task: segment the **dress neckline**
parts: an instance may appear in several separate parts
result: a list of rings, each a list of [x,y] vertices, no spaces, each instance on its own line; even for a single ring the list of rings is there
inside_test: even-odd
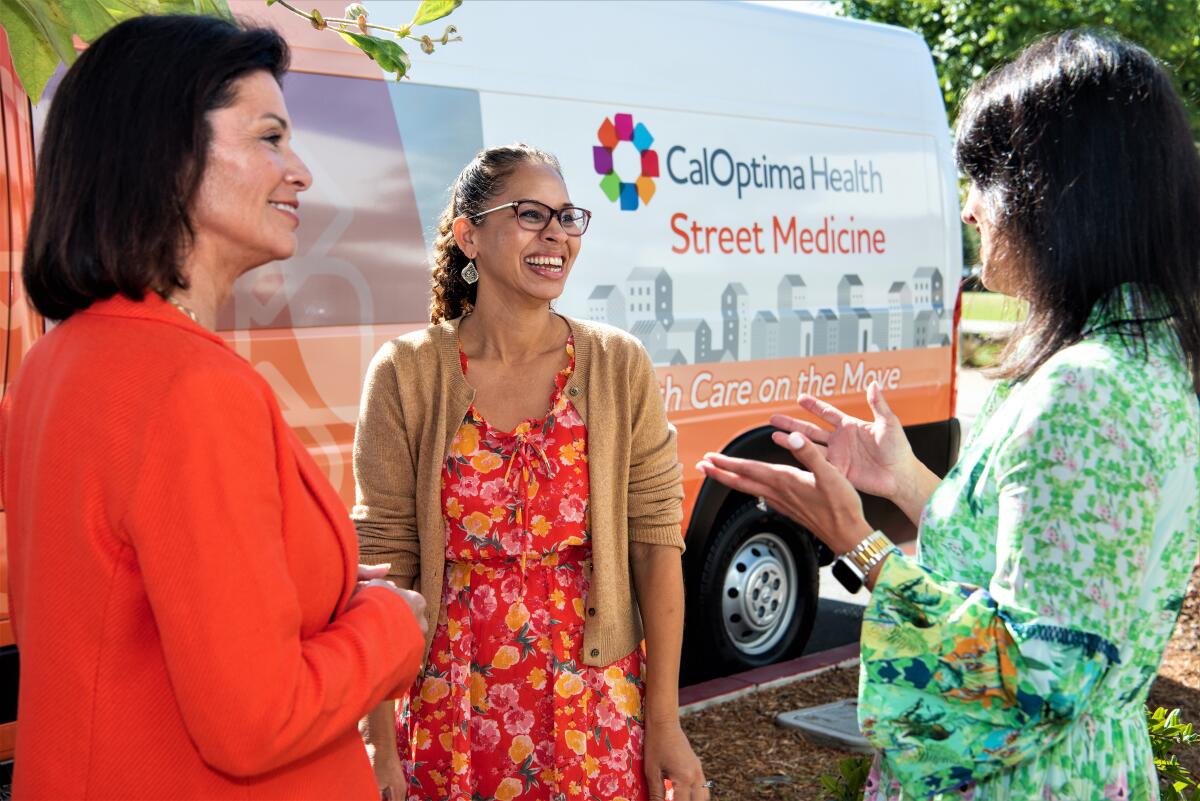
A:
[[[503,439],[513,438],[539,430],[560,411],[559,406],[562,401],[564,388],[574,372],[575,358],[574,335],[569,333],[564,346],[568,361],[566,366],[556,374],[551,392],[547,404],[547,410],[541,418],[531,417],[522,420],[510,431],[504,431],[491,425],[478,410],[473,402],[468,406],[467,416],[482,426],[485,431]],[[459,361],[462,376],[465,383],[468,372],[468,359],[459,341],[458,345]]]

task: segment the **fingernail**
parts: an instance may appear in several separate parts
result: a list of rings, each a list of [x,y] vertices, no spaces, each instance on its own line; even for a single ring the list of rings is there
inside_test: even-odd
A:
[[[803,448],[805,444],[805,439],[799,432],[791,432],[787,438],[788,446],[793,449],[796,450]]]

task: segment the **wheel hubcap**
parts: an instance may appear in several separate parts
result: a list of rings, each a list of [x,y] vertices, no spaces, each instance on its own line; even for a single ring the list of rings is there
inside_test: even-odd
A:
[[[798,573],[792,551],[779,536],[766,531],[751,536],[735,553],[725,573],[722,602],[723,624],[730,639],[740,651],[748,655],[761,654],[776,646],[786,633],[795,613]]]

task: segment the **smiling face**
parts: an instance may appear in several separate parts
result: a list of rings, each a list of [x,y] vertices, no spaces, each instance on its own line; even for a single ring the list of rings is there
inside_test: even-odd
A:
[[[455,224],[455,236],[464,254],[475,262],[480,275],[476,305],[498,301],[508,306],[544,306],[561,295],[568,275],[579,250],[581,238],[567,235],[556,218],[541,232],[527,230],[518,223],[514,209],[500,209],[473,223],[462,217]],[[536,200],[555,210],[571,204],[565,185],[559,173],[549,165],[533,162],[517,167],[505,181],[503,189],[488,202],[487,209],[518,200]]]
[[[311,185],[311,174],[290,146],[291,125],[280,87],[269,73],[257,70],[234,82],[234,102],[207,114],[211,133],[203,178],[191,211],[195,252],[237,274],[270,261],[289,258],[296,251],[299,195]]]
[[[980,247],[979,258],[982,270],[981,281],[989,290],[1012,296],[1019,296],[1020,284],[1018,267],[1014,253],[1005,240],[993,219],[994,215],[989,209],[983,193],[972,183],[961,216],[963,222],[976,228],[980,236]]]

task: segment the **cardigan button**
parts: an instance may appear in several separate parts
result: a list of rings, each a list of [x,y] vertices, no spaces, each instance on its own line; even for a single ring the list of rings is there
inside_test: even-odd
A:
[[[594,617],[596,614],[596,610],[593,606],[593,608],[588,608],[587,613],[589,617]]]
[[[600,653],[599,649],[592,649],[590,653],[591,657],[595,658],[599,657]]]
[[[568,391],[569,396],[576,396],[580,393],[578,387],[571,387]]]

